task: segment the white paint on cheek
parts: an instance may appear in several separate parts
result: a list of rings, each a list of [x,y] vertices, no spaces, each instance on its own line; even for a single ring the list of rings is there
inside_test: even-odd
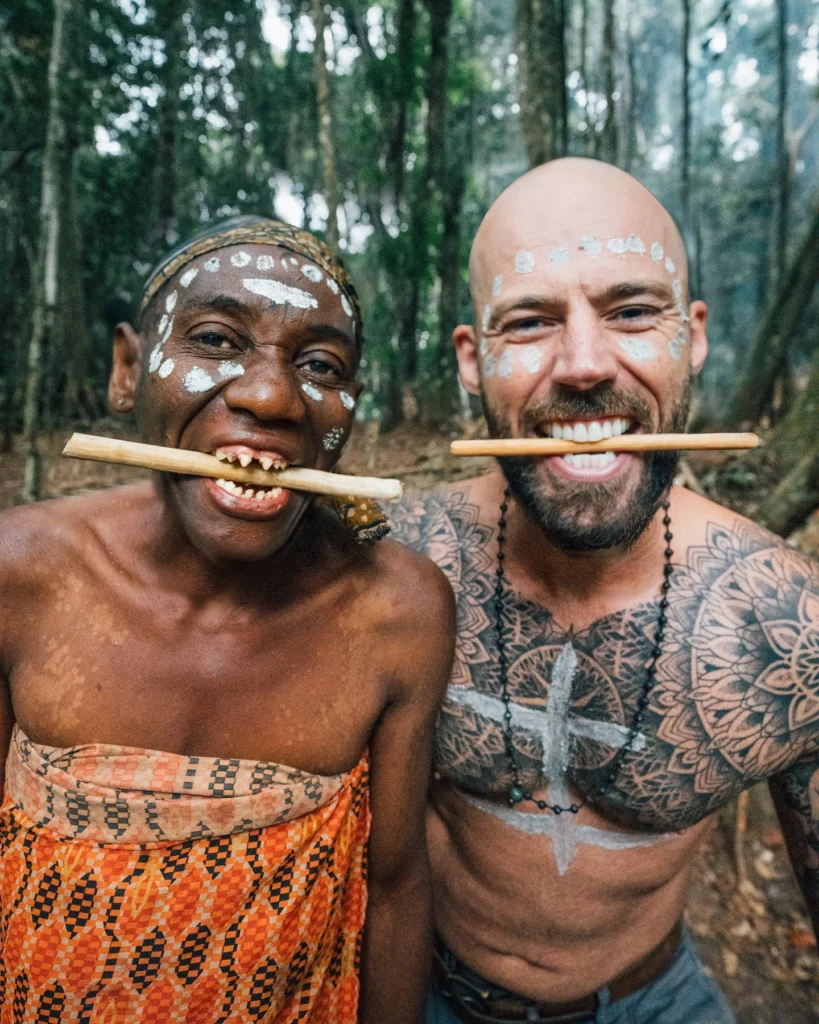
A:
[[[174,291],[166,298],[165,307],[166,311],[168,314],[172,313],[176,305],[178,297],[178,293]]]
[[[314,283],[320,283],[323,279],[324,275],[319,268],[311,264],[304,264],[301,268],[302,274]]]
[[[183,383],[187,391],[192,394],[203,393],[214,387],[216,383],[206,371],[196,365],[184,376]]]
[[[268,254],[264,254],[257,257],[256,262],[256,268],[261,271],[272,271],[275,267],[275,258]]]
[[[348,410],[351,411],[355,408],[356,401],[349,393],[342,391],[339,396],[343,406]]]
[[[535,374],[540,370],[541,362],[541,352],[535,345],[529,345],[523,347],[520,351],[520,358],[521,364],[526,372],[530,374]]]
[[[490,307],[487,303],[484,307],[482,317],[482,329],[485,333],[488,327],[490,318]]]
[[[340,288],[337,282],[332,278],[328,276],[326,279],[327,287],[335,294],[339,294]]]
[[[638,337],[624,337],[619,340],[620,346],[629,358],[637,362],[648,361],[654,360],[657,356],[656,349],[649,340]]]
[[[161,342],[155,346],[150,355],[149,362],[149,372],[155,372],[159,367],[162,361]]]
[[[663,246],[658,242],[653,242],[650,248],[650,254],[653,261],[659,263],[662,261],[664,254]]]
[[[188,288],[193,281],[197,276],[199,272],[198,268],[191,268],[184,272],[180,279],[180,285],[184,288]]]
[[[642,239],[638,235],[630,234],[626,242],[626,251],[634,253],[642,256],[646,251],[646,246]]]
[[[586,235],[581,237],[578,244],[578,248],[593,258],[597,257],[602,250],[602,245],[600,241],[596,236],[590,235]]]
[[[681,359],[683,347],[685,346],[687,339],[687,333],[685,327],[679,327],[676,337],[668,341],[668,347],[669,353],[676,362]]]
[[[167,313],[164,313],[161,318],[158,325],[158,332],[161,336],[164,333],[167,327],[169,320]]]
[[[483,363],[483,374],[484,378],[490,378],[494,375],[495,367],[495,357],[492,355],[487,355]]]
[[[174,324],[174,318],[171,318],[167,325],[167,329],[161,339],[161,344],[165,344],[170,337],[172,333]]]
[[[678,299],[681,297],[682,291],[681,283],[679,279],[674,279],[672,282],[672,289],[674,296]]]
[[[502,275],[496,275],[493,280],[491,289],[491,293],[493,297],[497,297],[500,293],[502,287],[503,279]]]
[[[556,247],[549,254],[549,259],[551,263],[560,266],[566,266],[570,261],[570,253],[568,247]]]
[[[681,300],[678,300],[677,307],[678,313],[683,323],[687,323],[691,320],[685,306]]]
[[[309,383],[302,383],[302,391],[315,401],[322,402],[324,397],[321,391],[313,385]]]
[[[164,360],[159,368],[158,373],[159,377],[166,378],[171,374],[175,366],[174,360],[169,358],[169,359]]]
[[[219,364],[218,372],[222,378],[243,376],[245,372],[244,367],[240,364],[234,361],[224,361]]]
[[[508,348],[502,355],[498,363],[497,369],[498,375],[502,378],[507,379],[511,378],[513,371],[513,352]]]
[[[672,275],[675,273],[676,269],[674,262],[670,258],[666,257],[664,266],[667,272]]]
[[[352,318],[353,314],[352,308],[346,295],[342,294],[341,297],[341,302],[342,308],[346,315]]]
[[[205,270],[210,273],[214,273],[218,271],[221,265],[218,257],[212,257],[205,262],[204,267]]]
[[[480,342],[479,351],[481,356],[484,357],[488,354],[489,349],[488,340],[484,337],[482,337]]]
[[[533,254],[528,251],[522,250],[517,253],[514,264],[515,272],[519,274],[529,274],[533,271],[535,262]]]
[[[245,251],[240,251],[231,255],[230,260],[231,264],[235,267],[240,268],[244,267],[250,264],[251,260],[251,256]]]
[[[325,449],[331,451],[337,448],[341,443],[345,434],[342,429],[338,427],[334,427],[325,435],[322,442]]]
[[[300,289],[286,285],[279,281],[268,279],[243,279],[243,287],[254,294],[262,296],[268,299],[273,303],[279,305],[291,305],[301,309],[318,308],[318,302],[314,296]]]

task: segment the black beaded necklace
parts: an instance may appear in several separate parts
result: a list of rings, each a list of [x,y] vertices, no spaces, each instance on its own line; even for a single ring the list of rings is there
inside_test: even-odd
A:
[[[573,803],[566,807],[550,804],[545,800],[537,799],[522,785],[519,765],[513,743],[511,701],[508,686],[508,665],[504,632],[504,589],[506,581],[504,569],[505,552],[504,547],[510,489],[506,487],[500,507],[500,516],[498,524],[498,561],[494,599],[501,688],[501,698],[505,706],[504,717],[504,739],[506,752],[513,778],[508,797],[510,807],[524,801],[531,801],[542,811],[548,810],[557,816],[565,812],[575,814],[583,807],[596,801],[613,785],[638,733],[647,709],[650,693],[656,681],[656,670],[667,623],[668,595],[671,584],[673,551],[670,546],[673,536],[670,531],[671,521],[669,514],[670,504],[667,500],[662,503],[665,543],[662,591],[651,659],[646,671],[646,680],[629,728],[627,740],[614,756],[602,781],[581,803]]]

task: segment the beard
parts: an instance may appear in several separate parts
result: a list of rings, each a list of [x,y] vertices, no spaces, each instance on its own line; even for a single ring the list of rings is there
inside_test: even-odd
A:
[[[512,494],[532,522],[540,528],[553,545],[564,551],[587,552],[630,546],[640,537],[652,520],[677,473],[679,458],[678,451],[644,452],[639,482],[631,494],[626,493],[627,484],[618,478],[598,483],[575,481],[551,474],[553,483],[548,493],[538,471],[539,459],[523,457],[498,457]],[[523,411],[521,417],[522,436],[529,436],[534,426],[546,420],[566,420],[625,416],[651,430],[651,408],[640,396],[619,391],[608,385],[601,385],[586,392],[565,390],[546,401]],[[690,378],[686,378],[684,391],[658,428],[660,432],[682,432],[687,421],[690,403]],[[511,425],[507,416],[494,408],[482,392],[483,407],[491,437],[511,437]]]

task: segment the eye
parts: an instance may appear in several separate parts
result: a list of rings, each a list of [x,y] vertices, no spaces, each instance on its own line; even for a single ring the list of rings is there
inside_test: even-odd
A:
[[[547,320],[542,317],[531,316],[519,319],[506,324],[503,329],[506,333],[529,333],[542,330],[549,326]]]
[[[632,322],[653,317],[659,315],[660,311],[654,307],[646,306],[629,306],[615,311],[614,318],[623,321]]]
[[[204,331],[193,336],[193,340],[207,348],[215,349],[224,351],[235,350],[237,347],[233,341],[226,335],[215,331]]]
[[[340,381],[346,378],[345,371],[337,359],[329,355],[315,353],[306,355],[298,364],[299,369],[313,377],[331,381],[336,380]]]

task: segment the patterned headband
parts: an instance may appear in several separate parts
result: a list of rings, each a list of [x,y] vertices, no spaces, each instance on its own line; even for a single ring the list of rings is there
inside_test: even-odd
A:
[[[140,306],[140,315],[142,315],[158,291],[184,266],[199,256],[226,247],[241,244],[263,244],[276,246],[308,259],[320,267],[350,304],[355,322],[357,344],[361,347],[363,327],[360,302],[354,285],[342,262],[326,245],[310,233],[280,221],[253,217],[241,217],[229,222],[223,227],[215,226],[213,231],[200,234],[173,251],[161,261],[146,281]]]

